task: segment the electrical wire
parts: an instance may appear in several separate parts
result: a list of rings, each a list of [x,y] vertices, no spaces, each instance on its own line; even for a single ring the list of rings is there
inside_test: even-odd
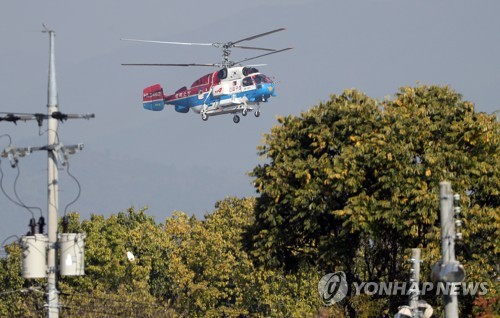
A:
[[[56,143],[59,143],[59,135],[57,130],[50,129],[46,129],[46,130],[42,132],[41,127],[39,127],[39,131],[38,135],[41,136],[50,131],[54,132],[56,135]]]
[[[111,302],[131,305],[136,306],[140,306],[154,309],[163,310],[165,309],[154,304],[146,302],[134,301],[119,299],[114,299],[110,297],[97,296],[91,295],[86,295],[83,297],[95,300],[101,300],[107,302]],[[70,302],[77,301],[72,299],[75,296],[81,296],[82,294],[78,294],[74,292],[70,293],[62,292],[59,294],[62,296],[71,296],[71,298]]]
[[[22,304],[25,309],[23,316],[29,314],[29,316],[42,317],[45,311],[44,308],[44,300],[41,296],[44,292],[35,287],[29,287],[22,289],[0,292],[0,298],[11,298],[10,294],[11,295],[19,293],[21,295],[13,297],[22,298]],[[6,314],[13,314],[12,309],[8,309]],[[19,313],[14,317],[20,317]],[[31,309],[34,304],[35,309]],[[12,299],[9,300],[12,301]]]
[[[82,307],[65,306],[61,306],[62,310],[63,309],[73,310],[80,314],[83,313],[99,314],[107,316],[123,317],[123,314],[121,313],[113,313],[105,311],[95,310],[97,309],[91,309],[89,308],[85,309]]]
[[[25,289],[20,289],[18,290],[14,290],[10,291],[0,292],[0,296],[12,294],[17,293],[23,293],[29,291]]]
[[[34,213],[24,205],[16,201],[9,196],[6,192],[3,186],[3,180],[4,174],[2,169],[1,168],[1,160],[0,163],[0,189],[7,198],[10,201],[16,205],[27,209],[31,214],[34,219]]]
[[[40,216],[43,216],[42,210],[40,207],[32,206],[26,206],[26,205],[20,198],[17,192],[17,183],[20,176],[20,171],[19,164],[16,164],[17,172],[18,172],[14,182],[14,193],[19,203],[21,203],[22,206],[30,211],[32,215],[34,215],[33,211],[30,209],[34,209],[39,211],[40,212]]]
[[[19,237],[16,235],[11,235],[9,236],[5,239],[4,240],[1,244],[1,247],[5,247],[5,243],[10,239],[13,238],[17,238],[19,241]]]
[[[70,172],[70,165],[68,160],[66,163],[66,171],[69,176],[75,181],[78,187],[78,193],[75,199],[66,205],[65,209],[64,210],[64,217],[68,216],[67,215],[67,209],[79,199],[81,194],[81,185],[77,178],[71,173]]]
[[[82,296],[81,294],[71,293],[65,293],[63,292],[59,294],[62,296],[70,297],[70,299],[65,301],[65,304],[60,307],[71,310],[75,310],[79,313],[89,313],[102,314],[114,316],[123,316],[126,311],[138,311],[145,310],[154,311],[150,313],[156,316],[167,313],[166,308],[153,304],[145,302],[131,301],[119,299],[115,299],[108,297],[102,297],[90,295],[85,295],[84,297],[92,302],[86,308],[82,306],[75,307],[70,305],[78,300],[73,297],[77,295]],[[104,311],[93,308],[99,301],[105,306]]]
[[[31,214],[34,219],[34,214],[32,210],[30,209],[35,209],[40,211],[40,216],[42,216],[42,212],[41,208],[37,207],[30,207],[26,206],[20,198],[17,192],[17,184],[20,174],[20,170],[19,165],[16,165],[17,169],[17,175],[14,182],[14,194],[18,201],[16,201],[7,194],[3,186],[3,182],[4,174],[2,169],[1,168],[1,160],[0,163],[0,189],[3,193],[8,199],[10,201],[16,205],[24,208],[28,210]],[[9,138],[9,144],[13,143],[12,142],[12,139],[10,135],[6,134],[2,135],[0,135],[0,138],[5,137]]]
[[[0,295],[6,295],[15,293],[20,292],[20,293],[37,292],[43,294],[45,293],[42,291],[41,291],[35,287],[29,287],[27,288],[21,289],[8,291],[2,292],[0,292]]]
[[[0,247],[3,251],[4,252],[0,252],[0,256],[1,255],[3,256],[5,254],[6,254],[5,248],[6,244],[7,241],[12,238],[17,238],[15,239],[19,240],[19,237],[16,235],[11,235],[9,236],[5,239],[3,241],[0,246]]]
[[[8,134],[3,134],[5,135],[0,135],[0,138],[5,137],[9,138],[9,146],[12,142],[12,139],[10,135]]]

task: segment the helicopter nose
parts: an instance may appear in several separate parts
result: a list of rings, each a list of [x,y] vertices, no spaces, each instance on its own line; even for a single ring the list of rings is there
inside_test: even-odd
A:
[[[275,87],[274,83],[272,84],[268,87],[268,89],[271,95],[272,93],[272,96],[275,92]]]

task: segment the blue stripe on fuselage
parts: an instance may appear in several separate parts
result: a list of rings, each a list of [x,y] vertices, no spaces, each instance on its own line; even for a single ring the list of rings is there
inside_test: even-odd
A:
[[[233,95],[227,94],[216,97],[214,97],[211,95],[207,98],[208,93],[204,93],[203,98],[200,99],[198,94],[189,96],[186,97],[168,101],[167,104],[176,106],[176,111],[184,113],[188,111],[188,108],[200,106],[206,103],[209,107],[212,103],[229,99],[231,99]],[[274,83],[263,83],[257,85],[258,88],[243,92],[239,92],[234,95],[237,98],[247,97],[249,101],[255,102],[261,101],[264,99],[268,99],[269,97],[274,95],[275,88]]]

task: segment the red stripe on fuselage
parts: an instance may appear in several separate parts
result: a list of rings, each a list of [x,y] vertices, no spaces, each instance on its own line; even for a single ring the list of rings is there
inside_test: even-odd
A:
[[[216,72],[210,73],[206,75],[201,77],[192,84],[191,88],[183,90],[179,90],[175,93],[171,95],[165,95],[165,103],[173,104],[177,101],[191,97],[196,96],[202,93],[206,93],[210,91],[211,87],[220,83],[220,80],[217,75],[218,71]]]

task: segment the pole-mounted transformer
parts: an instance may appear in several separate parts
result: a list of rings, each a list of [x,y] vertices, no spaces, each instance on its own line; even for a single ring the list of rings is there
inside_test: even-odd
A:
[[[20,239],[22,250],[22,277],[27,279],[36,278],[47,278],[46,302],[47,317],[58,318],[60,307],[57,286],[58,273],[64,276],[71,276],[84,275],[84,259],[85,233],[65,233],[67,226],[62,233],[58,233],[58,164],[65,165],[69,155],[83,149],[83,144],[65,146],[60,142],[57,130],[59,121],[78,118],[86,119],[95,118],[94,114],[79,115],[75,114],[64,114],[59,111],[56,82],[54,44],[55,32],[44,27],[44,33],[49,33],[49,63],[47,116],[39,113],[31,114],[9,113],[0,119],[12,122],[34,120],[41,126],[44,120],[48,120],[48,127],[47,131],[48,141],[47,145],[42,147],[15,148],[11,145],[0,153],[0,157],[9,158],[13,169],[17,164],[19,158],[36,151],[47,151],[48,157],[47,181],[48,199],[47,205],[48,207],[47,234],[44,234],[45,220],[42,215],[37,223],[33,217],[29,222],[30,231]],[[56,260],[60,253],[60,263]]]

